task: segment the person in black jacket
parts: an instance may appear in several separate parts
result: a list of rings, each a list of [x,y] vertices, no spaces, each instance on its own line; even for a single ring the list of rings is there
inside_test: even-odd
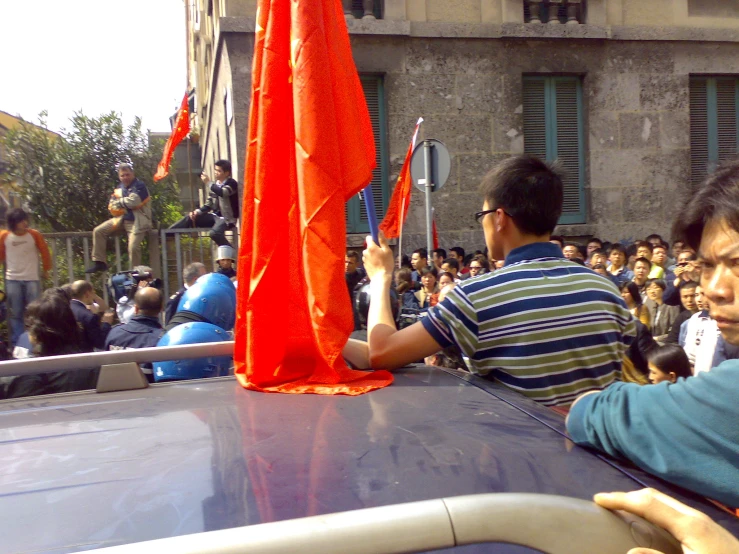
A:
[[[91,283],[81,280],[72,283],[71,294],[72,298],[70,306],[82,335],[81,352],[90,352],[103,349],[107,335],[110,331],[113,320],[113,311],[109,309],[103,300],[96,295]]]
[[[159,315],[162,309],[162,294],[160,290],[152,287],[145,287],[136,292],[134,298],[134,314],[128,323],[115,325],[110,331],[105,342],[105,350],[122,350],[155,347],[165,331],[159,321]],[[153,378],[151,364],[142,364],[141,368],[149,381],[153,383]]]
[[[239,215],[239,206],[238,183],[231,175],[231,163],[227,160],[217,160],[215,164],[215,182],[210,182],[210,177],[203,172],[200,177],[208,189],[208,199],[204,205],[192,212],[170,227],[170,229],[180,229],[202,227],[211,227],[210,238],[219,246],[232,246],[225,236],[225,231],[235,228]]]
[[[29,304],[26,314],[26,324],[30,341],[29,356],[34,357],[42,357],[75,354],[80,352],[80,339],[69,300],[55,289],[44,291],[41,298]],[[97,380],[99,368],[78,368],[80,369],[16,376],[7,384],[7,389],[2,396],[12,398],[73,391],[94,388]]]
[[[170,296],[165,308],[165,325],[168,324],[177,311],[180,301],[186,290],[196,282],[199,277],[206,274],[207,272],[205,265],[199,262],[193,262],[185,267],[183,271],[183,280],[184,286],[179,289],[174,295]]]

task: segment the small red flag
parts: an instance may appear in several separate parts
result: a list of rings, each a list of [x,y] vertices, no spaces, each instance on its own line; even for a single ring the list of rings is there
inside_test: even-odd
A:
[[[168,176],[170,163],[175,150],[179,143],[190,133],[190,123],[188,101],[188,95],[186,92],[178,112],[172,133],[168,139],[163,152],[162,158],[158,165],[156,173],[153,177],[154,181],[158,181]]]
[[[435,219],[432,222],[433,245],[434,250],[439,249],[439,240]]]
[[[393,376],[387,371],[365,372],[348,369],[341,353],[353,328],[353,315],[343,272],[346,245],[345,202],[370,182],[375,164],[375,150],[369,113],[352,56],[342,5],[339,0],[259,0],[256,20],[251,103],[244,188],[235,335],[235,373],[240,383],[248,389],[273,392],[358,395],[390,384]]]
[[[387,238],[398,238],[408,213],[413,185],[410,173],[410,164],[420,125],[423,121],[423,118],[419,118],[410,144],[407,153],[403,166],[392,195],[384,218],[379,227],[383,232]]]

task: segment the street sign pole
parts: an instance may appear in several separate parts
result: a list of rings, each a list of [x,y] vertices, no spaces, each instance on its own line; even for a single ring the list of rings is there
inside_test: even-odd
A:
[[[429,141],[425,139],[424,144],[425,188],[426,226],[427,242],[427,250],[429,266],[431,266],[433,245],[432,230],[433,222],[431,194],[434,189],[432,163],[432,154],[433,144]]]
[[[442,142],[435,139],[426,139],[416,146],[412,154],[410,170],[412,179],[416,187],[424,192],[425,196],[427,245],[428,259],[432,261],[433,239],[433,211],[431,199],[431,194],[442,188],[450,176],[451,166],[451,159],[448,151]],[[430,267],[433,262],[429,262]]]

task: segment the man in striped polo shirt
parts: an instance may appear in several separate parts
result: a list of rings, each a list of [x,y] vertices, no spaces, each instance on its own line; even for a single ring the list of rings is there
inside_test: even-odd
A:
[[[503,161],[483,179],[480,188],[484,198],[483,210],[474,216],[482,225],[490,258],[506,260],[501,270],[465,281],[456,287],[420,322],[400,331],[395,330],[388,294],[392,279],[394,259],[386,240],[381,236],[379,247],[369,237],[363,263],[371,281],[371,297],[368,324],[370,363],[373,368],[397,368],[456,344],[469,359],[471,371],[502,383],[548,406],[567,405],[585,391],[601,390],[620,377],[622,358],[635,333],[635,324],[618,291],[610,281],[582,266],[564,259],[561,249],[548,241],[562,211],[563,189],[561,177],[545,162],[530,156],[519,156]]]

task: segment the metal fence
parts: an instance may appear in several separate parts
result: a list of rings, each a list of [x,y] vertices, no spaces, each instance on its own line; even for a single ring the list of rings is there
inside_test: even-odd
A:
[[[195,229],[166,229],[150,231],[146,241],[148,248],[148,261],[145,255],[143,261],[151,267],[155,277],[161,277],[164,284],[164,293],[167,297],[181,286],[183,268],[193,262],[202,262],[210,272],[215,269],[216,247],[209,236],[210,228],[197,228]],[[85,232],[45,233],[44,235],[52,255],[53,265],[47,284],[56,287],[82,278],[93,283],[95,288],[100,290],[104,299],[108,302],[106,281],[109,274],[130,269],[127,254],[126,239],[123,235],[108,238],[108,261],[109,269],[107,273],[91,275],[83,272],[91,263],[92,232]],[[226,232],[227,237],[236,251],[238,251],[238,231],[234,229]]]

